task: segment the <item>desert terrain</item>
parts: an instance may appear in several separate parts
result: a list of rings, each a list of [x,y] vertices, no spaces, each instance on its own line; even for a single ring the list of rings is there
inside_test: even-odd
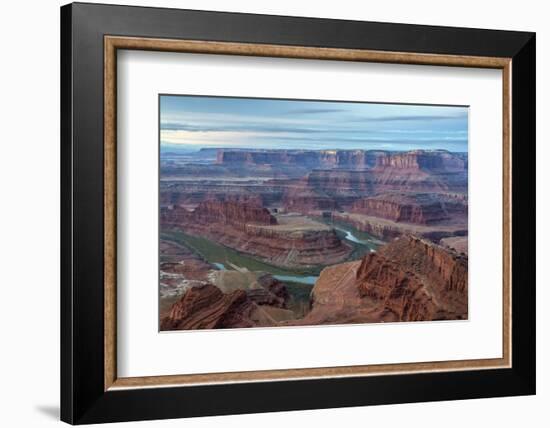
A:
[[[291,150],[239,148],[204,148],[193,151],[160,151],[160,330],[207,329],[466,319],[468,315],[468,219],[467,154],[438,150],[390,151],[376,150]]]

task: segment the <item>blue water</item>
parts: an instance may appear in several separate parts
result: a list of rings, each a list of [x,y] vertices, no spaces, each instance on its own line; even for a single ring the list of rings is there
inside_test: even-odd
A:
[[[299,283],[301,284],[314,285],[319,277],[317,276],[305,276],[283,275],[271,275],[275,278],[281,281],[285,281]],[[337,227],[336,229],[344,233],[345,233],[345,239],[360,245],[365,245],[369,248],[372,253],[376,251],[371,247],[374,242],[366,240],[361,240],[350,231],[343,228]],[[216,262],[211,263],[220,270],[227,270],[227,267],[222,263]]]
[[[287,281],[305,284],[314,285],[319,276],[303,276],[281,275],[271,275],[275,278],[282,281]],[[222,263],[214,262],[212,264],[222,271],[227,270],[226,266]]]
[[[372,251],[370,252],[375,252],[375,249],[371,246],[381,244],[382,242],[374,239],[362,240],[355,236],[351,231],[344,229],[345,228],[336,227],[335,229],[341,232],[345,233],[345,239],[358,244],[367,246]]]
[[[359,239],[349,231],[339,228],[336,229],[343,232],[346,234],[345,239],[350,240],[348,241],[354,242],[360,244],[366,244],[366,242]]]
[[[305,284],[310,285],[314,285],[316,281],[318,278],[318,276],[299,276],[277,275],[273,275],[273,277],[281,281],[287,281]]]

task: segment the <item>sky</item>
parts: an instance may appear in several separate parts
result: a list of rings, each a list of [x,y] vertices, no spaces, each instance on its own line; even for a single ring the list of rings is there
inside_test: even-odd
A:
[[[444,149],[456,152],[466,152],[468,139],[468,108],[461,106],[439,106],[321,101],[282,100],[274,99],[162,95],[160,99],[160,131],[161,149],[197,149],[208,147],[274,149],[365,149],[403,150],[422,149]]]

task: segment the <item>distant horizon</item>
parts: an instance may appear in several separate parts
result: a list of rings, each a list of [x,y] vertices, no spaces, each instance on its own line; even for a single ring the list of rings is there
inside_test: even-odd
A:
[[[245,146],[239,147],[219,147],[201,146],[174,144],[161,144],[161,154],[180,151],[185,152],[199,152],[204,150],[215,151],[213,150],[256,151],[285,151],[369,151],[392,152],[411,152],[418,151],[431,152],[444,151],[449,153],[462,154],[467,154],[467,151],[457,151],[437,148],[429,149],[369,149],[371,148],[363,149],[351,149],[329,148],[318,149],[300,148],[287,149],[283,148],[268,148],[246,147]]]
[[[450,152],[464,153],[468,151],[468,107],[356,102],[314,101],[181,95],[160,95],[160,136],[161,152],[171,151],[196,151],[202,148],[270,150],[375,150],[398,151],[423,150],[446,150]]]

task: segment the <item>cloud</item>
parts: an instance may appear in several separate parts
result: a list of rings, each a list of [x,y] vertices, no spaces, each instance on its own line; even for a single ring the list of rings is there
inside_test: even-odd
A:
[[[376,106],[363,107],[358,104],[348,105],[310,105],[290,104],[278,109],[273,106],[244,109],[229,102],[225,105],[199,111],[192,108],[161,111],[160,131],[162,144],[172,144],[194,146],[246,147],[259,146],[266,148],[286,147],[353,148],[389,147],[393,145],[400,149],[404,147],[467,148],[468,134],[467,109],[443,108],[432,109],[421,106],[394,107]]]
[[[386,133],[407,134],[411,135],[414,134],[440,134],[444,135],[455,134],[459,134],[464,135],[468,134],[468,130],[450,130],[444,129],[446,130],[436,129],[409,129],[411,130],[403,129],[386,129],[382,132]]]
[[[167,122],[160,125],[161,130],[183,131],[204,133],[209,132],[255,132],[278,133],[311,133],[328,132],[325,130],[316,128],[306,127],[278,125],[256,123],[252,124],[230,125],[225,124],[215,125],[195,125],[179,122]]]
[[[413,121],[422,122],[429,121],[452,120],[463,120],[467,118],[467,114],[461,113],[462,114],[450,115],[393,115],[389,116],[369,117],[359,117],[348,121],[352,122],[390,122]]]
[[[305,108],[301,109],[295,109],[287,111],[285,114],[290,115],[294,114],[305,115],[336,113],[346,112],[348,110],[342,109],[331,109],[327,108],[327,109],[312,108],[310,109]]]
[[[468,138],[460,137],[445,136],[439,137],[422,137],[400,138],[384,137],[374,136],[370,137],[366,136],[348,137],[334,135],[324,136],[274,136],[266,135],[261,138],[265,140],[283,141],[281,140],[302,142],[307,141],[312,141],[322,143],[380,143],[399,144],[408,143],[431,144],[443,144],[443,142],[447,142],[466,143]]]
[[[217,132],[213,131],[207,132],[180,130],[161,130],[161,143],[166,144],[175,144],[179,145],[194,144],[194,145],[199,144],[207,146],[210,145],[229,145],[240,144],[240,142],[245,141],[248,137],[252,137],[256,134],[251,133],[235,132]]]

